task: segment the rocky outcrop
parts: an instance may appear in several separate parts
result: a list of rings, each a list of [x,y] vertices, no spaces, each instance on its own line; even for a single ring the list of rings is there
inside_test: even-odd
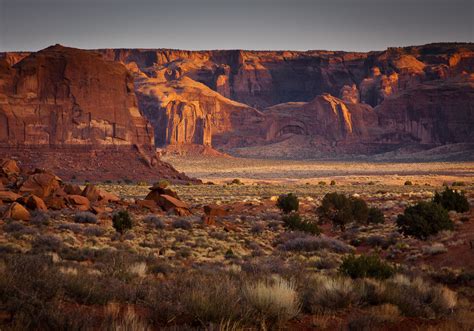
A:
[[[224,152],[233,152],[240,148],[264,148],[277,143],[283,154],[294,144],[307,144],[308,156],[313,157],[311,150],[332,153],[349,151],[354,154],[382,151],[409,143],[427,146],[473,141],[470,128],[474,125],[471,113],[473,100],[470,74],[474,73],[474,43],[439,43],[366,53],[322,51],[250,51],[236,50],[190,51],[159,49],[112,49],[98,50],[108,60],[122,63],[135,77],[134,83],[140,112],[152,123],[155,144],[178,153],[192,151],[209,151],[216,148]],[[143,129],[128,130],[125,125],[121,139],[108,129],[109,119],[96,124],[79,114],[72,137],[77,141],[95,140],[106,146],[121,146],[137,140],[139,146],[146,146],[152,129],[136,123],[131,127]],[[0,90],[8,89],[18,83],[11,79],[29,57],[21,60],[26,54],[7,53],[0,57],[6,59],[0,67]],[[30,142],[34,134],[41,143],[58,136],[58,133],[44,135],[40,125],[33,127],[32,133],[17,124],[15,136],[25,135]],[[6,128],[0,111],[0,141],[6,141]],[[26,99],[31,82],[24,80],[21,98]],[[129,114],[135,114],[137,104],[126,98]],[[140,147],[142,158],[147,163],[151,163],[145,148]],[[68,99],[62,91],[60,85],[54,89],[60,92],[60,100]],[[126,78],[127,95],[134,89]],[[68,141],[70,136],[58,141]]]
[[[153,129],[139,113],[133,85],[133,79],[125,67],[119,64],[103,60],[99,54],[56,45],[30,55],[11,67],[5,64],[1,67],[2,87],[0,93],[0,144],[32,146],[43,145],[55,146],[80,145],[107,146],[142,145],[148,147],[153,147]]]
[[[408,142],[425,145],[439,145],[451,143],[474,142],[474,75],[472,74],[442,81],[436,81],[424,83],[387,98],[384,102],[375,108],[379,118],[380,128],[383,133],[378,138],[379,143],[393,143]]]
[[[371,141],[376,134],[378,122],[378,117],[372,107],[363,104],[347,103],[342,100],[328,94],[324,94],[308,102],[288,103],[277,105],[264,110],[266,117],[265,123],[267,147],[289,139],[295,141],[295,137],[301,137],[300,141],[304,141],[304,146],[299,142],[292,151],[288,151],[285,155],[289,157],[298,157],[301,148],[313,148],[315,152],[338,152],[349,151],[354,148],[360,151],[363,144]]]
[[[140,102],[140,107],[145,115],[149,118],[155,129],[155,141],[158,146],[195,144],[206,146],[243,145],[249,137],[253,139],[264,134],[259,132],[258,123],[262,118],[262,113],[246,105],[228,99],[201,83],[195,81],[188,77],[183,77],[175,80],[171,80],[155,78],[137,78],[137,92]]]
[[[0,61],[0,149],[5,156],[15,156],[26,165],[52,167],[53,163],[58,166],[55,172],[67,178],[72,175],[67,164],[68,155],[71,156],[72,167],[77,167],[76,172],[86,177],[93,176],[97,179],[129,177],[138,179],[155,178],[159,175],[180,180],[188,180],[186,176],[178,173],[171,167],[166,166],[156,157],[153,129],[149,122],[141,114],[138,107],[132,75],[122,64],[106,60],[98,53],[55,45],[27,56],[18,56],[19,61],[12,65],[14,56],[4,56]],[[103,163],[109,165],[110,169],[93,168],[90,173],[81,173],[94,163]],[[133,170],[116,174],[122,166]],[[103,155],[103,162],[96,160],[98,155]]]

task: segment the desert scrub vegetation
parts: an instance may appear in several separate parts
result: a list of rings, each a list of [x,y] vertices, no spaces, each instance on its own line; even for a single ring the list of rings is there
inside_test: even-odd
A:
[[[76,223],[91,224],[96,224],[98,221],[96,215],[92,214],[94,213],[89,212],[85,211],[87,212],[79,212],[74,215],[74,218],[73,218]]]
[[[262,325],[269,323],[273,324],[278,323],[285,322],[294,317],[299,313],[300,305],[295,283],[284,279],[279,276],[274,276],[273,278],[248,284],[244,287],[244,297],[248,305],[252,307],[257,315],[257,319],[261,321]]]
[[[410,278],[404,275],[398,274],[385,280],[368,279],[366,278],[353,280],[352,278],[344,276],[313,275],[306,279],[301,291],[304,312],[314,313],[337,310],[357,306],[362,307],[387,304],[395,305],[403,315],[409,317],[437,318],[451,314],[457,305],[457,296],[455,292],[442,285],[430,283],[418,277]]]
[[[374,207],[369,208],[367,204],[363,199],[355,197],[347,197],[346,195],[335,192],[331,193],[327,193],[323,198],[320,205],[317,209],[317,213],[322,223],[323,222],[328,221],[332,222],[334,227],[339,227],[343,232],[348,224],[354,222],[361,224],[376,223],[382,223],[384,220],[384,215],[380,210]]]
[[[440,193],[436,192],[433,198],[433,202],[440,204],[444,208],[449,211],[453,210],[454,211],[463,213],[469,211],[470,208],[469,203],[463,192],[459,192],[450,188],[446,187],[444,191]]]
[[[300,214],[294,212],[282,216],[282,220],[286,229],[293,231],[299,231],[307,233],[314,235],[318,235],[321,231],[316,223],[309,220],[302,219]]]
[[[419,239],[426,240],[429,236],[434,235],[443,230],[454,230],[454,223],[449,219],[448,211],[438,204],[434,202],[420,202],[415,205],[407,207],[403,214],[398,215],[396,222],[400,232],[406,235],[413,236]]]
[[[118,233],[122,234],[133,227],[133,221],[131,216],[128,211],[124,210],[120,211],[119,211],[113,215],[112,219],[112,223],[114,228]]]
[[[166,227],[166,223],[160,218],[155,215],[148,215],[143,218],[143,222],[150,226],[155,228],[158,229],[163,229]]]
[[[291,193],[287,194],[281,195],[278,198],[276,205],[283,213],[297,212],[299,208],[299,202],[298,198],[295,194]]]
[[[362,255],[358,256],[352,255],[343,258],[340,268],[339,267],[340,272],[352,278],[369,278],[386,279],[394,275],[396,269],[390,265],[382,260],[378,256],[372,255]]]
[[[457,294],[442,285],[430,283],[418,277],[412,278],[400,274],[384,280],[362,278],[354,279],[340,274],[328,275],[275,265],[275,261],[261,258],[272,266],[256,273],[253,268],[235,268],[226,269],[213,264],[190,267],[171,267],[155,258],[114,251],[102,251],[88,257],[95,262],[89,266],[69,261],[53,262],[49,256],[41,254],[3,254],[0,272],[0,308],[10,316],[2,321],[2,329],[92,329],[100,325],[104,328],[142,326],[153,329],[174,328],[207,328],[212,325],[239,325],[246,329],[263,328],[273,329],[285,326],[286,322],[304,313],[330,312],[335,313],[345,308],[358,307],[376,311],[381,305],[390,304],[399,310],[401,316],[437,318],[449,315],[457,306]],[[104,310],[104,314],[81,314],[92,309]],[[141,311],[140,315],[126,316],[126,309]],[[260,268],[263,264],[259,263],[254,266]]]
[[[277,247],[284,251],[310,252],[317,251],[322,249],[326,249],[334,252],[343,253],[349,253],[353,252],[354,248],[335,238],[329,237],[323,234],[319,236],[314,236],[310,235],[300,232],[295,232],[291,233],[284,233],[277,238],[276,243]]]

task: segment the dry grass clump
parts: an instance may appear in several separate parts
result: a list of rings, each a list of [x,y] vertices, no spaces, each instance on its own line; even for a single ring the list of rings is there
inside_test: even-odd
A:
[[[181,229],[188,230],[192,229],[192,226],[191,222],[185,219],[176,219],[178,220],[174,220],[171,224],[173,228],[177,229]]]
[[[317,236],[313,236],[300,233],[286,233],[280,236],[279,241],[280,243],[279,248],[286,251],[297,251],[310,252],[319,250],[323,249],[327,249],[334,252],[341,253],[348,253],[353,252],[354,248],[337,239],[333,238],[323,235]]]
[[[94,213],[89,212],[85,211],[87,212],[79,212],[74,216],[74,220],[76,223],[80,223],[95,224],[98,222],[96,215],[92,214]]]
[[[352,279],[345,277],[334,277],[322,275],[317,275],[307,280],[307,282],[303,289],[303,304],[306,311],[310,313],[315,313],[327,310],[332,310],[346,308],[352,305],[358,304],[361,298],[359,293],[355,288]]]
[[[157,229],[164,229],[166,226],[165,222],[161,219],[158,217],[154,215],[147,215],[147,216],[143,218],[143,222],[150,226],[151,226]]]
[[[298,296],[295,284],[278,276],[276,276],[271,279],[248,284],[244,287],[244,297],[246,301],[255,311],[259,319],[263,321],[280,322],[287,321],[297,315],[300,309]]]
[[[446,287],[436,284],[431,284],[419,278],[411,279],[403,275],[398,275],[383,281],[372,279],[353,280],[346,277],[336,277],[317,275],[306,280],[301,289],[304,309],[308,312],[315,313],[327,310],[334,310],[361,305],[372,305],[391,304],[397,306],[405,316],[435,318],[451,313],[457,304],[457,294]]]
[[[108,303],[104,309],[104,313],[106,317],[101,326],[101,329],[106,330],[123,331],[127,331],[131,330],[136,331],[145,331],[152,330],[152,327],[142,318],[138,315],[133,307],[129,306],[125,308],[121,308],[119,304],[113,303]]]
[[[429,246],[424,246],[422,249],[424,254],[431,255],[435,255],[444,253],[448,251],[444,244],[440,243],[434,243],[433,245]]]
[[[446,287],[435,284],[430,284],[420,278],[410,279],[403,275],[397,275],[386,282],[386,288],[384,293],[385,301],[392,303],[398,306],[405,316],[419,316],[431,318],[450,313],[455,307],[457,303],[457,297],[456,293]]]

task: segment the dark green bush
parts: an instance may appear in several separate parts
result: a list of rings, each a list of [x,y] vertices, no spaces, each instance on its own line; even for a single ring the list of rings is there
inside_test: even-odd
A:
[[[373,224],[379,224],[384,222],[384,216],[383,212],[379,209],[374,207],[370,207],[368,213],[368,217],[367,222]]]
[[[365,201],[359,198],[348,198],[343,194],[335,193],[329,193],[324,196],[320,207],[318,207],[317,212],[322,221],[331,221],[336,226],[340,227],[343,232],[347,223],[356,222],[366,224],[368,220],[369,213],[369,209]]]
[[[335,180],[331,180],[330,184],[331,186],[335,186],[336,185],[336,181]]]
[[[460,193],[447,187],[446,187],[444,191],[440,194],[441,193],[436,192],[432,202],[439,204],[443,207],[448,210],[453,210],[459,212],[467,212],[470,208],[468,200],[462,192]]]
[[[291,193],[284,195],[280,195],[277,201],[276,205],[281,211],[285,213],[289,213],[293,211],[298,211],[299,207],[299,201],[297,196],[292,193]]]
[[[316,223],[307,220],[303,220],[299,214],[297,213],[293,213],[282,216],[282,219],[286,228],[290,230],[296,231],[300,231],[316,235],[320,234],[320,230]]]
[[[382,260],[377,256],[373,255],[373,256],[360,255],[360,256],[349,255],[343,259],[343,261],[339,269],[341,273],[349,276],[352,278],[363,278],[370,277],[368,278],[386,279],[392,276],[395,272],[395,268],[390,265]]]
[[[407,180],[407,182],[406,180],[404,184],[405,186],[409,186],[413,185],[411,181]]]
[[[403,214],[398,215],[397,224],[401,233],[425,240],[428,236],[433,235],[442,230],[451,230],[455,227],[449,218],[448,211],[439,204],[432,202],[419,202],[418,204],[406,208]]]
[[[122,234],[126,231],[132,228],[133,224],[133,222],[132,218],[128,212],[129,211],[123,210],[114,214],[112,219],[115,230],[121,234]]]

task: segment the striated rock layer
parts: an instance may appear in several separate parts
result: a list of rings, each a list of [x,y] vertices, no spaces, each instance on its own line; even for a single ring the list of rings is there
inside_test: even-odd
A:
[[[299,157],[298,150],[305,146],[305,157],[318,157],[323,153],[336,156],[340,154],[371,154],[407,147],[425,149],[447,144],[473,143],[474,63],[474,43],[439,43],[420,46],[393,48],[377,52],[306,51],[253,51],[233,50],[191,51],[160,49],[98,49],[105,59],[122,63],[135,77],[134,86],[139,103],[125,102],[131,114],[137,114],[136,107],[153,125],[155,145],[177,153],[201,150],[207,153],[214,148],[224,152],[239,153],[246,148],[245,156],[260,155],[258,148],[279,151],[271,156]],[[133,124],[135,131],[124,128],[125,141],[137,140],[141,144],[151,136],[143,133],[142,127],[149,135],[153,130],[137,122]],[[120,145],[122,140],[112,130],[112,134],[93,135],[103,144]],[[15,68],[26,60],[24,53],[6,53],[4,57]],[[107,123],[89,123],[97,132],[108,132]],[[74,137],[87,135],[82,127],[74,130]],[[35,133],[44,141],[52,137]],[[122,128],[123,121],[116,121],[118,127]],[[80,115],[80,123],[87,123]],[[134,89],[127,82],[127,89]]]
[[[139,111],[134,89],[133,77],[125,67],[118,63],[104,60],[100,54],[56,45],[22,58],[11,67],[11,57],[5,57],[0,63],[0,149],[3,155],[15,156],[30,166],[47,166],[51,162],[59,167],[58,174],[62,175],[75,167],[78,172],[87,171],[83,176],[94,179],[104,173],[114,174],[114,164],[120,164],[135,170],[130,173],[125,171],[126,176],[138,178],[155,178],[161,174],[183,180],[187,178],[168,167],[166,171],[159,170],[165,165],[156,158],[152,127]],[[102,155],[102,161],[109,169],[96,168],[101,162],[94,162],[94,155]],[[65,155],[71,156],[71,164],[67,165]]]

